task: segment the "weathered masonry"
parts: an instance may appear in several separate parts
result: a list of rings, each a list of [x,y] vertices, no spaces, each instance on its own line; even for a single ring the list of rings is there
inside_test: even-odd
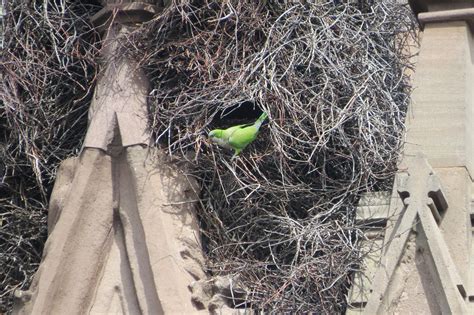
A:
[[[17,291],[13,314],[194,314],[205,308],[208,303],[201,298],[197,303],[191,283],[205,279],[198,227],[193,213],[196,188],[162,155],[156,157],[146,148],[152,139],[147,127],[146,99],[150,83],[134,61],[120,53],[119,38],[164,8],[159,5],[140,2],[117,3],[113,1],[103,1],[104,8],[91,19],[103,35],[102,62],[103,73],[98,79],[89,114],[89,126],[80,156],[62,161],[51,197],[48,220],[48,237],[41,265],[28,291]]]
[[[349,298],[352,307],[346,313],[385,314],[474,314],[474,190],[474,153],[473,149],[474,117],[474,1],[411,0],[410,4],[417,16],[423,31],[420,52],[417,60],[412,103],[408,113],[406,143],[403,157],[392,193],[367,195],[360,203],[358,218],[367,225],[367,240],[362,246],[368,246],[370,254],[365,259],[365,272],[357,274]]]

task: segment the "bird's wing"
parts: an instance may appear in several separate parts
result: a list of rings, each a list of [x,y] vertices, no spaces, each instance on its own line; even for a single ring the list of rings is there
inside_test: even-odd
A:
[[[259,129],[252,125],[247,127],[237,129],[233,132],[229,138],[229,143],[232,147],[240,149],[244,148],[256,138]]]
[[[227,141],[232,135],[236,131],[242,128],[247,125],[237,125],[228,128],[223,131],[223,136],[222,138]]]

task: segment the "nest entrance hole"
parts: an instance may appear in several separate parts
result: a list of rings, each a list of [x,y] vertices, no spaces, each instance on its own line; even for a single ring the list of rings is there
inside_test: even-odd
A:
[[[221,127],[226,126],[231,126],[237,123],[253,123],[259,118],[263,111],[254,101],[245,101],[240,103],[239,103],[223,109],[218,111],[216,115],[214,120],[213,125]]]

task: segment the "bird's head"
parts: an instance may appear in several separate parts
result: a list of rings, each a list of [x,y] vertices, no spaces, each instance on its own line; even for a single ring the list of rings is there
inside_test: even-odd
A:
[[[223,130],[219,129],[215,129],[211,131],[210,131],[208,135],[208,137],[211,141],[216,142],[217,140],[222,138],[223,134]]]

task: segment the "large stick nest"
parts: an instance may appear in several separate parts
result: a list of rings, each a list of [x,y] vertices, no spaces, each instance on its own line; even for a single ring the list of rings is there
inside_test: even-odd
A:
[[[407,40],[413,35],[414,25],[409,9],[394,0],[374,1],[236,1],[175,0],[166,10],[125,39],[129,54],[138,58],[152,81],[150,123],[159,144],[176,157],[193,162],[191,176],[200,182],[202,190],[198,211],[211,274],[234,277],[246,294],[246,306],[260,309],[286,311],[340,312],[345,308],[347,288],[363,254],[357,243],[362,234],[354,222],[356,202],[362,193],[389,189],[402,143],[403,125],[410,90],[406,74],[410,64],[406,48]],[[92,86],[96,76],[97,38],[86,19],[98,9],[87,1],[28,1],[8,0],[5,23],[5,42],[0,61],[0,264],[3,268],[0,277],[0,311],[10,309],[13,289],[26,289],[39,261],[46,232],[45,210],[59,162],[77,151],[84,136]],[[212,128],[253,121],[264,109],[270,116],[256,141],[234,161],[229,161],[232,153],[208,143],[204,135]]]
[[[87,126],[87,111],[90,100],[92,84],[96,75],[97,37],[88,21],[88,16],[96,12],[98,7],[89,4],[85,1],[31,1],[10,0],[3,1],[5,14],[3,18],[4,46],[0,51],[0,266],[0,313],[10,310],[14,289],[27,289],[40,260],[46,236],[46,211],[58,164],[79,149]]]
[[[415,24],[408,7],[394,0],[380,1],[269,1],[235,0],[218,1],[176,0],[162,13],[128,37],[131,55],[139,59],[152,81],[150,122],[157,140],[170,154],[187,159],[194,164],[194,172],[187,174],[200,182],[202,190],[198,214],[200,218],[210,274],[233,276],[246,294],[245,305],[258,309],[326,313],[342,312],[346,306],[346,295],[351,276],[363,255],[356,242],[363,236],[354,221],[356,204],[362,193],[390,189],[401,148],[405,114],[408,106],[410,89],[407,72],[411,66],[407,46],[414,37]],[[209,144],[204,134],[215,127],[226,127],[243,122],[253,122],[263,110],[270,116],[257,140],[243,152],[237,160],[230,161],[231,151]]]

